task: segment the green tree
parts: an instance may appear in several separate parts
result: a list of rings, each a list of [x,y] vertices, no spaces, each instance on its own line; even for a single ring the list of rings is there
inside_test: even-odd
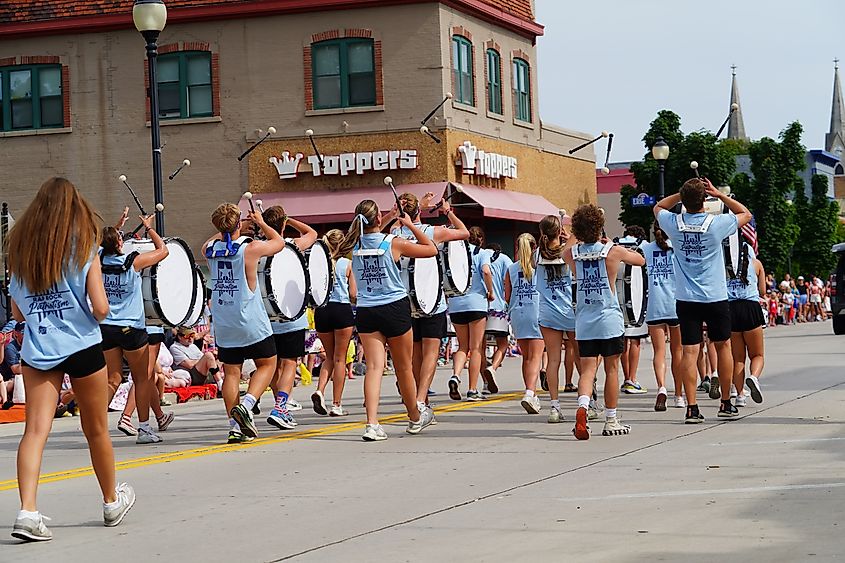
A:
[[[796,222],[801,229],[794,248],[793,263],[798,265],[796,272],[827,277],[836,264],[836,258],[830,250],[831,246],[837,242],[838,218],[839,207],[837,202],[828,200],[828,180],[826,176],[815,174],[811,180],[811,196],[808,200],[803,190],[796,192],[795,201]]]

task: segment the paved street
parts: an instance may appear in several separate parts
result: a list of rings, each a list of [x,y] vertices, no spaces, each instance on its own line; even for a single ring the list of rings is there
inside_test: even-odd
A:
[[[571,434],[575,397],[562,394],[567,423],[547,425],[548,400],[544,397],[542,416],[529,416],[519,407],[519,364],[512,359],[499,374],[503,393],[484,403],[451,403],[445,394],[447,371],[438,372],[436,404],[439,424],[414,437],[405,434],[401,416],[389,418],[389,441],[362,443],[361,378],[351,383],[347,404],[353,416],[337,421],[301,411],[298,432],[280,433],[261,422],[262,438],[249,446],[221,446],[227,427],[220,400],[174,407],[178,417],[160,446],[142,447],[113,431],[120,478],[136,487],[138,502],[121,527],[106,530],[78,419],[57,419],[45,458],[39,510],[52,518],[53,542],[22,546],[8,536],[19,503],[14,483],[15,449],[22,425],[0,426],[0,513],[6,518],[0,531],[0,561],[218,561],[235,558],[239,561],[572,561],[817,561],[843,558],[845,523],[845,339],[832,335],[829,323],[768,330],[763,405],[745,407],[743,419],[727,422],[716,419],[717,401],[700,400],[707,422],[700,426],[684,426],[682,410],[653,413],[654,382],[646,344],[639,375],[649,394],[621,397],[620,416],[633,427],[630,436],[601,438],[601,424],[593,423],[593,438],[579,444]],[[401,410],[391,377],[383,385],[383,412],[387,418]],[[295,390],[295,397],[307,405],[312,387]]]

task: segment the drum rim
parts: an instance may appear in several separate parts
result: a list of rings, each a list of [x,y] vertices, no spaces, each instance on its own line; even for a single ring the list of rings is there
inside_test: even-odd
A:
[[[327,244],[321,240],[317,240],[308,251],[307,258],[307,264],[306,271],[308,279],[308,302],[316,308],[320,308],[326,306],[330,300],[334,287],[335,265]],[[327,291],[324,303],[318,304],[313,292],[313,285],[310,280],[311,273],[310,268],[310,254],[316,246],[321,247],[325,253],[329,270]]]
[[[299,311],[294,317],[290,318],[283,314],[276,302],[275,294],[272,291],[272,282],[270,273],[271,269],[270,267],[275,256],[283,252],[284,248],[274,255],[265,256],[264,269],[261,273],[264,279],[265,287],[269,293],[266,297],[262,296],[263,301],[269,302],[277,317],[285,322],[291,322],[300,318],[305,311],[308,305],[308,297],[310,294],[310,277],[304,255],[294,243],[285,240],[285,247],[290,247],[299,259],[305,274],[305,298]]]
[[[199,266],[195,266],[195,281],[199,275],[197,291],[195,297],[195,305],[199,296],[199,287],[205,287],[206,281],[204,276]],[[199,301],[200,306],[196,319],[191,319],[190,313],[185,322],[186,326],[195,326],[199,321],[201,319],[204,307],[204,296],[203,299]],[[189,321],[193,321],[189,325]],[[191,313],[194,313],[193,308]]]
[[[149,277],[150,289],[155,298],[152,301],[153,310],[159,315],[159,320],[165,325],[173,327],[182,326],[189,318],[192,313],[198,290],[196,280],[196,276],[192,276],[192,295],[189,309],[179,323],[175,324],[171,324],[164,314],[157,297],[157,272],[160,262],[149,267],[150,273]],[[184,240],[178,237],[165,237],[162,239],[166,246],[170,242],[174,242],[183,247],[188,257],[190,263],[196,268],[196,264],[194,256],[190,247]]]
[[[441,270],[442,272],[444,289],[447,291],[447,296],[454,297],[466,295],[472,286],[472,277],[473,273],[471,252],[470,247],[468,242],[464,240],[458,240],[456,241],[449,241],[443,245],[442,251],[438,253],[438,257],[442,256]],[[451,243],[461,243],[465,249],[467,256],[467,261],[469,268],[468,282],[466,287],[463,291],[459,290],[452,277],[448,259],[449,255],[449,247]],[[450,295],[450,290],[455,295]],[[444,287],[448,284],[449,288]]]
[[[412,314],[416,308],[420,317],[431,317],[437,314],[436,312],[443,298],[443,275],[440,260],[435,260],[439,274],[440,279],[438,284],[437,297],[435,301],[435,305],[432,312],[428,313],[424,311],[417,305],[415,283],[414,278],[411,274],[415,269],[416,258],[409,258],[408,269],[408,285],[409,283],[408,293],[412,306]]]
[[[635,318],[632,305],[633,299],[630,284],[623,283],[624,296],[624,301],[623,305],[627,311],[627,316],[632,319],[631,327],[641,327],[645,320],[647,311],[648,299],[648,275],[646,266],[636,266],[625,264],[624,267],[623,280],[633,278],[632,272],[634,267],[640,268],[643,280],[643,306],[639,316]],[[643,250],[638,247],[630,249],[644,256]]]

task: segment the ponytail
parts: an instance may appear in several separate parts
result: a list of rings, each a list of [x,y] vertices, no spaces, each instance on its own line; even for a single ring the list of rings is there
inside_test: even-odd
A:
[[[532,280],[534,275],[534,259],[533,252],[536,247],[536,242],[534,237],[528,233],[522,233],[517,240],[517,258],[521,269],[527,280]]]
[[[661,250],[666,251],[670,250],[670,247],[668,243],[668,238],[665,232],[659,227],[655,226],[654,230],[655,236],[655,241],[658,246]]]
[[[377,204],[371,200],[363,200],[356,206],[355,211],[356,216],[353,220],[346,234],[334,250],[332,254],[334,260],[340,257],[348,255],[358,245],[366,227],[369,226],[375,226],[378,218],[379,210]]]
[[[563,255],[564,245],[559,244],[552,249],[550,244],[552,239],[559,240],[562,229],[559,216],[549,215],[542,219],[539,225],[539,230],[540,234],[538,247],[540,256],[545,260],[553,261],[561,259]],[[555,278],[561,278],[565,269],[559,264],[551,265]]]

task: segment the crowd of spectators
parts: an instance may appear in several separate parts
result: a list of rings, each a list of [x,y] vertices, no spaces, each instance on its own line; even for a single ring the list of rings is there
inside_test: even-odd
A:
[[[777,283],[774,277],[771,273],[767,277],[767,292],[764,297],[769,326],[785,325],[809,322],[819,322],[827,320],[831,315],[831,281],[826,282],[814,275],[803,276],[799,275],[797,279],[793,279],[790,274],[786,274],[781,282]]]

